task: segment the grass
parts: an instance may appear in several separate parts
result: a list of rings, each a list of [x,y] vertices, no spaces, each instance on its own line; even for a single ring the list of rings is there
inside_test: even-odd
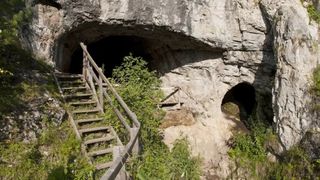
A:
[[[111,153],[103,155],[102,155],[95,158],[94,159],[94,164],[99,164],[109,162],[113,160],[113,154]]]

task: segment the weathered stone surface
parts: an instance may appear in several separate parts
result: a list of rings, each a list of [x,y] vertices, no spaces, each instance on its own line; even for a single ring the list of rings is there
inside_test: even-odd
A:
[[[277,62],[277,71],[275,81],[275,86],[273,92],[273,98],[274,120],[277,127],[276,128],[282,143],[287,148],[299,142],[307,130],[308,130],[314,125],[317,120],[310,111],[310,105],[311,99],[309,94],[311,82],[312,72],[318,62],[319,64],[318,38],[318,34],[313,34],[306,19],[302,18],[296,9],[291,6],[282,6],[275,15],[274,28],[275,37],[274,50]]]
[[[309,155],[310,159],[314,160],[318,160],[320,156],[320,132],[318,131],[308,131],[303,138],[301,142],[301,145],[305,152]]]
[[[196,121],[195,120],[192,113],[186,109],[184,107],[183,109],[170,111],[167,111],[165,116],[162,121],[160,128],[167,128],[173,126],[182,126],[180,125],[186,126],[190,126],[194,124],[195,124]]]

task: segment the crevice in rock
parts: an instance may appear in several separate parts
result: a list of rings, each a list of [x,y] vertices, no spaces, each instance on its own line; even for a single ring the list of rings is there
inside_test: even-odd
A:
[[[53,7],[57,8],[58,10],[62,9],[62,5],[55,0],[35,0],[34,3],[35,4],[40,4]]]

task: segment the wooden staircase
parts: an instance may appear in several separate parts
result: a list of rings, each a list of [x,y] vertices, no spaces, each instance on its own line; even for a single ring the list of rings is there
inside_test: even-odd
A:
[[[100,67],[98,67],[88,51],[86,46],[82,43],[80,43],[83,53],[83,69],[82,74],[72,74],[55,72],[54,76],[59,88],[60,93],[65,101],[69,106],[67,110],[71,124],[77,136],[81,141],[83,154],[88,158],[89,162],[94,165],[101,180],[127,180],[128,176],[125,171],[125,164],[132,153],[139,154],[139,143],[138,136],[141,125],[136,116],[130,109],[103,73]],[[123,142],[120,140],[118,135],[108,120],[103,117],[106,105],[109,107],[117,118],[121,127],[125,132],[121,132],[121,137],[126,136]]]
[[[112,166],[113,162],[119,157],[120,153],[115,151],[123,149],[123,145],[113,127],[108,124],[107,120],[103,118],[103,111],[99,105],[98,99],[92,91],[90,87],[84,79],[82,75],[77,74],[55,73],[55,77],[63,97],[68,106],[69,116],[74,129],[78,137],[82,143],[82,151],[88,159],[95,167],[97,171],[102,170],[104,171]]]

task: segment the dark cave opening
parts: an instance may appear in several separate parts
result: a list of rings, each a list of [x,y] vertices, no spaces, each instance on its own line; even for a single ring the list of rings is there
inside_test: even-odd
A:
[[[99,67],[103,67],[104,73],[107,77],[111,77],[113,69],[118,66],[122,63],[124,57],[131,54],[135,57],[141,57],[147,61],[151,61],[152,57],[147,51],[148,49],[148,40],[134,36],[110,36],[101,40],[88,44],[87,45],[88,51]],[[79,46],[73,54],[72,53],[69,71],[71,73],[78,73],[78,74],[82,72],[83,52]]]
[[[249,118],[249,116],[253,113],[256,106],[256,99],[255,90],[253,86],[251,84],[247,83],[240,83],[229,90],[225,95],[222,101],[221,108],[221,109],[224,113],[238,117],[240,120],[245,121]]]

